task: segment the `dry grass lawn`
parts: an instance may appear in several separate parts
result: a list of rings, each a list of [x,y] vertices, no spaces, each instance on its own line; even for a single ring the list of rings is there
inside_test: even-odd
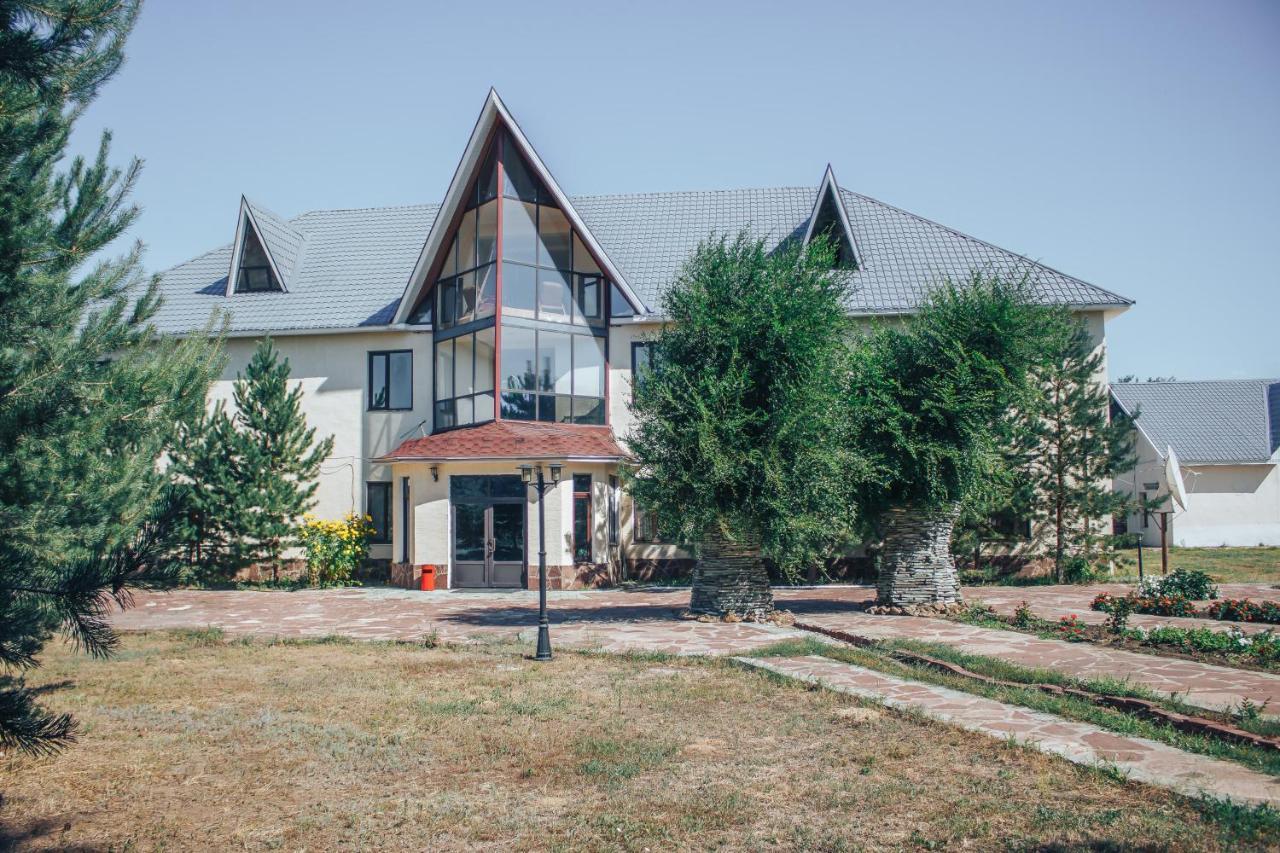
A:
[[[722,663],[561,653],[552,664],[533,665],[513,646],[432,649],[394,644],[229,642],[200,633],[129,636],[117,660],[97,663],[53,645],[33,682],[49,686],[44,701],[78,716],[84,726],[80,744],[55,759],[0,758],[0,847],[79,849],[680,849],[777,847],[832,850],[889,847],[1239,849],[1239,841],[1188,801],[993,740],[891,712],[860,712],[847,697],[786,683]]]
[[[1203,570],[1219,583],[1243,583],[1280,584],[1280,547],[1225,547],[1170,547],[1170,569]],[[1124,549],[1119,552],[1120,559],[1117,577],[1105,580],[1137,580],[1137,549]],[[1157,576],[1160,571],[1160,552],[1158,547],[1147,546],[1144,550],[1144,567],[1149,576]]]

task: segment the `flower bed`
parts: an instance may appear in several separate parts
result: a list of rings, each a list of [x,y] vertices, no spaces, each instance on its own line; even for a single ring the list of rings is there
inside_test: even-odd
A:
[[[1118,600],[1126,602],[1130,612],[1153,615],[1193,617],[1199,615],[1193,602],[1185,598],[1168,595],[1146,595],[1135,593],[1120,597],[1112,596],[1106,593],[1100,593],[1091,604],[1091,609],[1108,613],[1112,612]]]
[[[1204,609],[1203,615],[1210,618],[1228,621],[1250,622],[1280,624],[1280,604],[1269,601],[1256,602],[1247,599],[1225,599],[1210,605]]]
[[[1225,599],[1211,604],[1199,610],[1191,600],[1169,595],[1145,595],[1138,593],[1131,593],[1125,596],[1113,596],[1101,592],[1091,603],[1091,609],[1111,614],[1118,606],[1127,606],[1130,612],[1152,615],[1189,617],[1227,621],[1280,624],[1280,604],[1268,601],[1255,602],[1249,599]],[[1125,601],[1125,605],[1117,604]]]

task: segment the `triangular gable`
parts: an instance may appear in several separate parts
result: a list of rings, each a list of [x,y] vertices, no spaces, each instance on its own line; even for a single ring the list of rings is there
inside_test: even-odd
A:
[[[270,211],[249,201],[246,197],[242,196],[226,291],[228,296],[238,292],[237,283],[247,252],[254,254],[253,250],[260,247],[276,286],[265,289],[287,292],[305,242],[304,234]]]
[[[494,89],[490,89],[486,100],[407,285],[394,319],[397,324],[405,322],[428,284],[427,278],[450,233],[453,222],[466,205],[466,191],[480,168],[481,162],[496,126],[504,128],[536,178],[541,181],[605,274],[618,288],[632,308],[639,313],[647,313],[647,309],[605,252],[529,142]]]
[[[849,217],[839,190],[832,167],[828,164],[814,202],[804,240],[806,246],[816,234],[831,233],[836,240],[838,256],[837,261],[839,267],[845,269],[856,269],[859,264],[859,257]]]

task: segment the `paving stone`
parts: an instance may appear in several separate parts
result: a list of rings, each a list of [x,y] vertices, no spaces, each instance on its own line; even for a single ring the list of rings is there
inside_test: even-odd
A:
[[[938,619],[904,616],[878,616],[851,609],[841,612],[810,613],[799,618],[799,622],[872,639],[907,639],[939,643],[962,652],[997,658],[1029,668],[1049,669],[1086,680],[1107,678],[1142,686],[1161,694],[1174,696],[1196,707],[1228,712],[1247,699],[1257,705],[1268,703],[1272,714],[1280,709],[1280,676],[1186,660],[1163,658],[1153,655],[1053,639],[1044,639],[1013,631],[978,627]]]
[[[735,658],[741,663],[902,709],[913,709],[939,721],[999,738],[1012,740],[1083,765],[1113,765],[1130,778],[1187,794],[1229,798],[1238,802],[1280,804],[1280,781],[1236,764],[1186,752],[1148,739],[1121,736],[1090,725],[942,687],[915,682],[816,655],[796,658]]]

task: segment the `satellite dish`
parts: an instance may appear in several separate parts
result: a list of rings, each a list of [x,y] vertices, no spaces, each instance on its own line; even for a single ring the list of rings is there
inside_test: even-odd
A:
[[[1167,444],[1166,458],[1165,477],[1172,500],[1183,510],[1187,509],[1188,495],[1176,454],[1173,448]]]

